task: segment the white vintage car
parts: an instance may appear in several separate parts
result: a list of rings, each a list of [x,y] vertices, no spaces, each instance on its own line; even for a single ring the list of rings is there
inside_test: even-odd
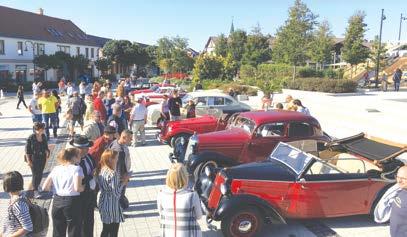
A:
[[[184,107],[187,104],[189,100],[193,100],[196,106],[196,116],[200,116],[208,114],[213,116],[220,117],[224,113],[228,113],[245,112],[253,109],[249,106],[240,102],[228,95],[221,92],[213,91],[198,91],[194,92],[187,93],[182,99],[182,103]],[[162,119],[160,111],[161,105],[160,104],[156,104],[148,106],[147,111],[147,125],[156,125],[161,123],[163,119]],[[181,108],[181,115],[184,119],[186,116],[186,110]]]

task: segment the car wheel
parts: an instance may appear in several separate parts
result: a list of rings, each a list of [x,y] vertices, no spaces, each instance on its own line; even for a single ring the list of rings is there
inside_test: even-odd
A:
[[[170,142],[170,146],[173,147],[180,142],[181,142],[182,139],[180,138],[184,138],[184,140],[186,143],[187,144],[191,135],[187,134],[181,134],[177,135],[171,138]]]
[[[205,169],[206,167],[217,168],[219,167],[217,163],[215,161],[211,160],[210,160],[202,163],[197,166],[194,171],[194,176],[195,180],[198,180],[201,174],[205,172]]]
[[[224,218],[221,222],[221,229],[224,236],[229,237],[252,237],[257,235],[262,228],[264,221],[262,216],[258,209],[254,207],[247,207],[239,210],[235,210]]]

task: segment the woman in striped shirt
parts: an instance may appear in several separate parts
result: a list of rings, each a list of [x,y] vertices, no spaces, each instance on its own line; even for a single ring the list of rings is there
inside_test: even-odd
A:
[[[98,181],[100,189],[99,204],[98,204],[102,222],[103,222],[103,229],[101,235],[103,237],[107,236],[114,237],[118,235],[118,231],[120,222],[124,222],[123,211],[119,204],[121,193],[124,186],[128,184],[129,176],[125,176],[122,181],[116,171],[116,167],[118,158],[118,152],[113,150],[108,149],[103,152],[100,162],[100,167],[97,171],[98,175]]]
[[[8,237],[9,236],[30,236],[30,234],[33,230],[33,226],[29,211],[29,208],[26,201],[22,200],[26,198],[20,193],[23,189],[23,178],[21,174],[17,171],[13,171],[5,174],[3,180],[3,187],[4,191],[10,194],[10,199],[7,214],[2,222],[3,224],[0,236]]]
[[[166,181],[166,186],[159,193],[157,199],[157,204],[160,216],[161,232],[161,236],[170,237],[201,237],[202,235],[201,230],[197,221],[202,217],[202,212],[198,195],[193,191],[192,191],[187,188],[188,182],[188,175],[185,167],[180,163],[176,163],[171,166],[167,174]]]

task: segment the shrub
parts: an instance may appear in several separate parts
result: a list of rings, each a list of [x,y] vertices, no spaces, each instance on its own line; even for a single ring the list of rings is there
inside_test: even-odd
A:
[[[298,74],[300,78],[317,77],[322,77],[324,76],[324,72],[310,67],[302,67],[304,68],[299,68],[298,73]]]
[[[347,80],[338,80],[319,78],[299,78],[295,80],[291,80],[287,81],[286,87],[289,89],[301,90],[310,91],[315,91],[331,93],[348,93],[355,92],[357,87],[357,83],[353,81]]]

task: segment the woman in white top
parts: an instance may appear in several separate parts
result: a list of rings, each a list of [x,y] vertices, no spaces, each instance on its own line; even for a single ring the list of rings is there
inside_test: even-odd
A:
[[[80,217],[81,209],[80,194],[84,189],[82,182],[84,176],[81,167],[77,165],[80,161],[79,150],[75,148],[69,148],[61,151],[58,156],[59,165],[55,166],[43,184],[43,190],[50,190],[52,185],[54,194],[52,210],[53,228],[53,236],[64,236],[75,237],[81,235],[81,224],[82,222]]]
[[[185,167],[180,163],[176,163],[171,166],[167,174],[166,181],[166,186],[159,193],[157,199],[157,205],[160,216],[161,236],[172,237],[170,236],[183,237],[201,237],[202,235],[201,230],[197,221],[202,217],[202,212],[199,199],[198,194],[187,188],[188,182],[188,175]]]

